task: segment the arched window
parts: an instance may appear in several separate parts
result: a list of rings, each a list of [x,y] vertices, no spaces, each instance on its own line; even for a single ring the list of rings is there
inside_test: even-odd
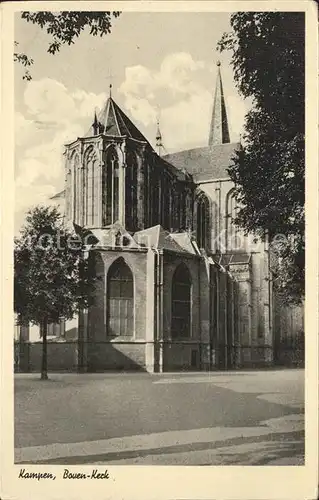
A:
[[[107,284],[108,302],[107,306],[108,316],[108,336],[132,336],[134,333],[134,295],[133,276],[129,267],[121,257],[113,263],[109,270]]]
[[[79,225],[83,225],[84,203],[84,172],[83,167],[79,161],[77,168],[77,212],[76,223]]]
[[[137,162],[137,158],[135,154],[128,151],[126,159],[125,182],[125,220],[126,228],[130,231],[135,231],[137,227],[137,171],[138,167]]]
[[[106,161],[103,169],[102,180],[102,222],[103,226],[109,225],[115,223],[119,217],[119,162],[117,154],[114,148],[112,147],[108,149],[106,156]]]
[[[226,240],[227,238],[226,244],[227,250],[239,250],[241,246],[240,229],[235,225],[234,220],[236,218],[239,207],[235,197],[235,191],[231,190],[227,195],[226,204],[227,204],[226,209]]]
[[[192,286],[191,277],[188,269],[185,264],[180,264],[175,270],[172,281],[172,309],[171,332],[172,338],[183,337],[181,338],[186,338],[190,337],[191,329],[191,314]]]
[[[199,194],[196,200],[196,212],[197,216],[196,235],[197,243],[199,247],[206,249],[210,246],[209,243],[209,203],[207,197],[203,194]]]
[[[159,174],[155,167],[152,173],[152,188],[151,192],[152,210],[152,224],[153,226],[157,225],[161,223],[160,217],[161,195],[161,184]]]
[[[171,222],[170,224],[171,216],[171,194],[172,196],[171,189],[171,183],[167,175],[163,174],[161,178],[161,224],[164,229],[170,231],[171,227]]]
[[[86,153],[84,162],[85,166],[86,182],[86,224],[90,226],[94,226],[97,213],[96,198],[96,192],[97,160],[94,154],[93,148],[90,148]]]
[[[79,157],[77,153],[74,153],[71,159],[71,172],[73,179],[73,219],[77,224],[78,222],[79,213],[80,207],[80,171],[80,164]]]
[[[180,230],[180,226],[181,208],[182,207],[181,202],[181,198],[180,193],[176,188],[173,192],[172,201],[173,199],[172,219],[172,223],[173,229],[178,231]]]
[[[182,210],[181,229],[185,230],[189,229],[193,227],[193,212],[192,207],[193,209],[192,197],[191,193],[187,190],[183,199]]]
[[[72,174],[71,169],[67,165],[66,170],[65,193],[65,203],[66,209],[65,208],[66,215],[67,220],[72,220]]]
[[[161,183],[161,203],[160,210],[161,208],[160,217],[160,223],[166,230],[165,224],[167,209],[167,186],[166,179],[165,175],[162,174],[160,181]]]

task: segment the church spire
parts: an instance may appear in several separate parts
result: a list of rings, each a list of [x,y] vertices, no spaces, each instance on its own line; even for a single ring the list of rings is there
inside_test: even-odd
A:
[[[98,135],[99,131],[99,125],[97,117],[96,109],[95,108],[94,116],[94,120],[92,125],[93,131],[93,136]]]
[[[157,120],[157,125],[156,140],[156,146],[158,149],[158,155],[161,156],[161,151],[163,147],[162,137],[160,129],[159,120],[159,116]]]
[[[230,139],[229,131],[227,115],[222,82],[220,67],[221,63],[217,60],[217,78],[214,101],[211,124],[209,136],[209,146],[212,146],[231,142]]]

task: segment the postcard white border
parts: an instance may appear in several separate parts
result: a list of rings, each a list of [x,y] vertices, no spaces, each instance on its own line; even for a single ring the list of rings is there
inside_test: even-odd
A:
[[[1,277],[2,281],[1,312],[2,323],[1,336],[1,484],[0,496],[5,500],[14,499],[68,499],[94,498],[103,499],[216,499],[290,499],[316,499],[318,492],[318,278],[318,48],[318,20],[316,3],[309,1],[229,1],[201,1],[185,2],[177,1],[79,2],[37,2],[6,2],[1,4],[1,155]],[[65,481],[61,480],[63,466],[27,466],[31,470],[52,472],[57,475],[56,481],[18,481],[20,466],[13,464],[13,360],[12,260],[14,185],[13,180],[14,123],[13,110],[13,16],[15,11],[28,10],[61,10],[113,10],[165,12],[182,11],[204,12],[267,11],[304,11],[306,15],[306,239],[307,246],[306,277],[306,460],[305,466],[244,466],[187,467],[183,466],[108,466],[112,479],[104,482]],[[91,466],[80,466],[81,470],[91,469]],[[80,468],[69,466],[70,470]]]

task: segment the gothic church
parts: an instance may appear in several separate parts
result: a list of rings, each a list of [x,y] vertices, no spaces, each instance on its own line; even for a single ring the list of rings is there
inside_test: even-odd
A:
[[[65,220],[69,223],[84,227],[94,239],[90,251],[94,259],[96,272],[99,277],[94,305],[71,322],[66,322],[52,330],[52,346],[62,352],[51,359],[49,346],[49,368],[79,369],[86,371],[139,369],[153,371],[224,369],[271,365],[281,356],[280,347],[288,334],[294,338],[303,328],[301,311],[279,309],[274,296],[268,244],[246,236],[232,223],[237,209],[232,183],[227,170],[239,144],[231,142],[220,65],[218,69],[211,123],[207,125],[209,141],[207,146],[165,155],[158,154],[138,129],[110,96],[85,136],[78,138],[65,147],[65,190],[50,201],[64,206]],[[158,129],[157,140],[161,146],[161,135]],[[28,359],[30,369],[37,363]],[[286,325],[291,318],[289,333]]]

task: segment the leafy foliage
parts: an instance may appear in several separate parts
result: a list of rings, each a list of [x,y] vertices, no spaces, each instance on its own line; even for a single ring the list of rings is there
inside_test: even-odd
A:
[[[219,43],[219,50],[231,50],[235,82],[242,96],[253,100],[253,106],[245,118],[245,132],[243,138],[243,144],[234,159],[234,165],[229,169],[229,173],[236,186],[236,196],[240,206],[236,222],[248,232],[254,232],[262,237],[268,234],[278,257],[275,269],[277,289],[285,296],[286,301],[302,299],[304,288],[304,223],[305,163],[305,70],[305,21],[303,13],[293,12],[239,12],[231,16],[232,31],[223,35]],[[285,240],[285,244],[281,244],[276,248],[275,238],[279,233]]]
[[[47,11],[31,12],[25,11],[21,13],[22,19],[37,25],[42,29],[45,29],[51,38],[48,48],[48,52],[53,55],[60,51],[61,45],[72,45],[82,32],[88,28],[91,35],[101,37],[107,34],[111,33],[112,25],[112,17],[117,18],[121,13],[117,11],[113,12],[96,12],[74,11],[51,12]],[[14,61],[21,63],[24,66],[31,66],[34,61],[23,53],[14,53]],[[32,79],[30,72],[27,69],[23,77],[28,80]]]
[[[22,66],[26,67],[30,67],[33,63],[34,62],[32,58],[29,58],[26,54],[17,52],[14,52],[13,57],[14,55],[14,62],[19,62]],[[31,75],[28,69],[26,69],[24,75],[23,74],[23,79],[28,80],[28,81],[32,79]],[[19,46],[18,42],[14,42],[15,47]]]
[[[80,238],[63,227],[61,216],[56,208],[48,207],[38,207],[28,212],[25,225],[20,232],[20,237],[15,240],[14,259],[14,308],[20,324],[31,322],[39,325],[57,322],[63,319],[71,319],[78,310],[91,304],[95,279],[93,275],[92,258],[86,260],[82,257],[84,249]]]

